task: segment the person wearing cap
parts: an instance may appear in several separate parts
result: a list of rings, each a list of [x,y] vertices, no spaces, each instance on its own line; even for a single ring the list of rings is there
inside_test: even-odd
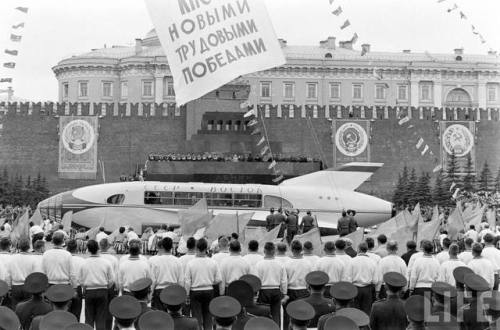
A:
[[[243,256],[243,259],[251,266],[249,267],[254,267],[257,263],[263,259],[264,257],[263,255],[259,253],[259,242],[256,240],[250,240],[248,243],[248,250],[247,254]]]
[[[19,303],[16,307],[15,311],[21,323],[23,329],[29,329],[33,318],[39,315],[44,315],[51,311],[52,309],[51,305],[44,300],[42,296],[48,286],[48,280],[46,275],[42,273],[36,272],[27,276],[24,286],[24,291],[32,295],[31,298],[26,301]]]
[[[315,311],[313,307],[308,303],[303,300],[299,300],[289,303],[286,307],[286,314],[288,315],[290,322],[290,330],[307,330],[308,326],[315,315]]]
[[[359,309],[353,308],[347,307],[349,308],[344,308],[335,313],[336,316],[343,316],[348,318],[354,321],[359,329],[366,330],[370,330],[369,326],[370,322],[370,319],[368,315]]]
[[[454,287],[455,285],[455,279],[453,276],[453,272],[457,267],[461,267],[466,266],[463,262],[458,259],[458,253],[459,249],[458,245],[454,243],[450,245],[448,250],[449,252],[449,259],[441,264],[440,269],[440,275],[438,280],[441,282],[445,282],[449,284]]]
[[[359,328],[355,321],[345,316],[334,316],[330,318],[325,322],[324,329],[329,330],[334,330],[338,329],[347,330],[358,330]]]
[[[95,329],[87,324],[81,323],[73,323],[68,325],[63,329],[66,330],[93,330]]]
[[[50,302],[52,307],[52,311],[69,312],[70,306],[75,293],[74,289],[70,285],[66,284],[59,284],[51,286],[47,290],[45,296]],[[42,328],[41,324],[46,315],[42,315],[34,317],[29,330],[41,330]],[[48,325],[56,325],[55,321],[51,321],[44,329],[58,329],[55,327],[49,328]],[[74,318],[65,318],[63,314],[63,319],[74,319],[74,322],[77,322],[77,319],[72,312]],[[56,317],[50,317],[51,320]]]
[[[113,287],[116,275],[114,274],[113,267],[110,261],[106,259],[99,254],[98,244],[96,240],[89,240],[87,243],[87,248],[91,255],[85,260],[80,270],[79,277],[86,303],[85,312],[85,322],[89,325],[93,327],[95,326],[97,330],[106,330],[107,307],[109,303],[109,296],[108,292],[109,288]]]
[[[12,255],[8,269],[11,281],[11,304],[13,310],[19,302],[24,301],[30,298],[30,295],[24,291],[24,284],[27,276],[36,271],[36,259],[28,252],[30,248],[30,241],[26,238],[21,238],[18,243],[18,248],[20,249],[20,253],[14,254]]]
[[[407,274],[407,266],[404,260],[397,254],[398,250],[398,245],[396,241],[390,240],[386,245],[388,255],[382,258],[381,259],[378,265],[379,279],[382,279],[384,274],[391,272],[395,272],[399,273],[406,278]],[[385,298],[385,288],[383,285],[382,280],[378,282],[376,291],[380,293],[379,298]]]
[[[40,318],[38,324],[39,324],[36,328],[32,327],[32,329],[37,330],[47,330],[64,329],[68,326],[77,322],[79,322],[74,315],[64,310],[54,310],[43,316],[38,317]]]
[[[73,298],[72,303],[70,308],[70,312],[74,314],[77,319],[80,319],[82,308],[82,304],[83,294],[80,280],[79,276],[80,274],[80,270],[85,261],[83,258],[77,255],[78,251],[78,242],[74,239],[70,239],[66,245],[67,250],[71,253],[72,257],[72,276],[73,280],[72,284],[77,294]]]
[[[253,315],[249,314],[246,308],[249,306],[253,306],[253,290],[251,285],[246,282],[242,280],[236,280],[229,284],[227,291],[227,296],[233,297],[239,302],[241,306],[241,310],[237,317],[235,322],[232,327],[232,330],[243,330],[245,325],[250,318],[254,317]]]
[[[484,329],[489,326],[488,321],[483,313],[484,309],[482,294],[483,293],[491,290],[490,284],[482,276],[475,274],[468,274],[464,276],[464,283],[467,291],[470,292],[470,300],[469,304],[462,306],[461,311],[463,316],[462,327],[464,329]],[[473,254],[474,252],[474,246],[473,248]]]
[[[184,285],[184,278],[182,265],[178,258],[177,258],[172,254],[173,242],[171,238],[165,236],[158,245],[158,254],[149,258],[148,262],[150,266],[153,295],[151,305],[153,309],[162,309],[162,305],[160,299],[160,294],[163,289],[170,285],[175,284]]]
[[[197,320],[199,324],[203,329],[208,330],[212,328],[212,319],[209,312],[208,305],[215,295],[214,287],[221,283],[221,277],[217,262],[207,257],[207,253],[208,243],[203,237],[196,242],[197,252],[197,256],[186,265],[185,278],[185,286],[186,290],[189,294],[192,314]]]
[[[123,295],[113,299],[109,305],[109,309],[111,314],[115,320],[115,325],[118,329],[123,330],[127,329],[131,330],[135,330],[134,323],[141,314],[141,306],[139,302],[133,297],[129,295]]]
[[[131,283],[129,286],[130,291],[133,297],[137,299],[141,306],[141,311],[140,316],[152,310],[148,305],[149,301],[149,298],[151,291],[152,280],[149,278],[141,278]],[[138,318],[135,323],[135,325],[139,330],[138,323]]]
[[[337,222],[337,230],[341,238],[342,237],[348,235],[350,232],[351,225],[350,224],[352,219],[351,218],[347,216],[347,212],[344,209],[342,212],[342,216]]]
[[[315,219],[312,217],[311,212],[309,209],[306,213],[306,215],[302,217],[302,218],[300,226],[300,230],[303,234],[306,233],[315,227]]]
[[[423,295],[427,292],[430,292],[432,283],[438,280],[440,272],[440,263],[432,255],[433,250],[433,246],[430,241],[426,241],[422,244],[423,248],[424,255],[416,260],[412,267],[410,271],[409,282],[410,280],[409,287],[410,293],[418,294]]]
[[[372,330],[397,329],[405,329],[407,325],[407,319],[403,301],[400,298],[401,289],[407,286],[407,281],[405,277],[399,273],[395,272],[390,272],[383,275],[383,279],[387,292],[387,298],[373,303],[373,304],[370,314],[370,326]]]
[[[267,231],[270,231],[275,228],[274,223],[274,212],[275,212],[274,208],[270,208],[270,213],[266,218],[266,227]]]
[[[331,286],[335,283],[342,281],[343,277],[344,269],[344,264],[341,259],[336,256],[335,251],[335,242],[329,241],[325,243],[323,248],[324,252],[324,256],[319,259],[314,269],[318,271],[321,271],[327,274],[329,281],[324,290],[324,294],[325,298],[331,298],[330,291]]]
[[[19,330],[21,325],[19,319],[15,313],[10,309],[9,308],[4,306],[0,306],[0,329],[9,330]]]
[[[279,330],[278,326],[275,322],[270,319],[266,317],[254,317],[249,320],[245,325],[244,330]]]
[[[314,247],[311,241],[305,241],[303,245],[303,255],[304,259],[308,260],[312,268],[314,268],[319,260],[320,258],[319,256],[314,254]]]
[[[221,275],[221,280],[220,290],[221,294],[224,294],[227,286],[232,282],[238,280],[242,276],[250,273],[250,266],[246,261],[241,255],[241,246],[239,241],[235,240],[229,243],[229,247],[230,255],[221,262],[219,267]]]
[[[182,313],[182,306],[186,301],[187,295],[185,289],[179,285],[173,284],[163,289],[160,294],[160,300],[166,310],[171,316],[174,322],[174,329],[193,330],[198,330],[198,323],[196,319],[191,317],[185,316]]]
[[[140,259],[140,250],[141,244],[139,240],[134,240],[129,243],[129,251],[130,255],[122,257],[123,261],[120,259],[119,268],[119,273],[118,277],[121,291],[125,294],[130,293],[129,285],[135,281],[142,278],[150,278],[150,267],[146,259]]]
[[[498,289],[499,278],[500,264],[500,251],[495,246],[495,236],[491,233],[486,233],[483,238],[485,245],[481,254],[484,258],[488,260],[493,264],[495,272],[494,284],[493,289],[496,290]]]
[[[306,277],[306,281],[308,285],[310,294],[309,297],[304,298],[300,299],[308,303],[313,307],[315,311],[315,315],[313,319],[309,322],[309,327],[316,327],[318,322],[319,317],[326,314],[331,313],[335,311],[335,307],[331,299],[327,299],[323,297],[323,293],[325,286],[329,281],[329,277],[325,272],[319,271],[314,271],[309,273]]]
[[[64,239],[64,235],[59,232],[55,232],[52,238],[53,248],[44,252],[42,259],[42,267],[43,271],[47,276],[50,285],[61,284],[77,285],[77,281],[74,277],[75,273],[73,269],[73,259],[71,253],[63,249]]]
[[[259,293],[261,289],[262,285],[261,280],[257,276],[250,274],[241,276],[240,280],[244,281],[251,286],[253,291],[253,295],[252,304],[245,307],[248,313],[257,316],[267,317],[271,318],[270,309],[269,305],[266,305],[257,303],[259,299]]]
[[[495,282],[495,267],[493,263],[489,260],[482,256],[483,246],[479,243],[473,243],[472,249],[473,259],[466,265],[471,269],[478,275],[479,275],[487,281],[489,285],[490,289],[493,289]]]
[[[500,292],[498,291],[493,291],[491,297],[486,297],[484,300],[486,306],[485,312],[487,317],[490,324],[490,327],[486,329],[488,330],[493,330],[498,329],[498,327],[500,320]]]
[[[358,249],[359,253],[356,257],[352,259],[350,268],[351,272],[351,277],[352,283],[358,288],[358,294],[355,300],[355,306],[369,315],[372,304],[375,298],[374,294],[376,290],[376,287],[379,283],[379,275],[377,266],[373,260],[366,255],[368,248],[366,242],[360,242]]]
[[[257,263],[251,270],[251,274],[257,276],[261,281],[262,285],[259,296],[259,303],[267,304],[269,305],[272,319],[281,327],[281,303],[282,299],[286,299],[287,290],[288,288],[287,273],[284,265],[275,258],[275,246],[271,241],[264,244],[264,259]]]
[[[431,306],[431,302],[426,297],[419,295],[415,295],[408,298],[404,304],[404,309],[406,313],[409,323],[407,330],[426,330],[425,323],[425,310],[426,306]]]
[[[209,310],[210,314],[214,317],[215,327],[216,330],[231,329],[236,320],[236,316],[240,313],[242,307],[239,302],[235,298],[227,296],[219,296],[210,301],[209,306]]]
[[[111,264],[114,276],[112,286],[108,288],[108,295],[107,299],[108,303],[114,298],[118,296],[119,288],[118,278],[119,264],[118,258],[109,251],[111,246],[109,242],[108,238],[102,238],[99,242],[100,256],[104,259],[108,260]],[[112,325],[113,318],[110,313],[108,308],[105,308],[106,318],[106,329],[111,329]]]
[[[445,282],[434,282],[431,287],[432,293],[432,307],[431,312],[434,314],[439,314],[446,313],[451,314],[455,316],[457,315],[457,291],[455,287]]]
[[[145,330],[172,330],[176,329],[174,325],[174,322],[172,318],[169,314],[162,311],[150,311],[141,315],[138,320],[138,329]]]
[[[357,287],[352,284],[353,283],[341,281],[341,282],[334,283],[330,289],[330,293],[334,300],[335,304],[335,312],[334,312],[321,316],[318,321],[318,330],[322,330],[327,329],[325,326],[326,323],[330,318],[335,317],[336,312],[342,309],[347,308],[352,304],[353,300],[358,294]]]

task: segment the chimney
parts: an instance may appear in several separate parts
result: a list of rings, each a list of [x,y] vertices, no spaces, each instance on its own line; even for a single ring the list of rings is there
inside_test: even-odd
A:
[[[280,44],[281,48],[285,48],[287,45],[287,41],[285,39],[279,38],[278,40]]]
[[[135,39],[135,53],[136,55],[140,53],[142,50],[142,39]]]
[[[332,36],[329,36],[325,41],[326,48],[331,49],[335,49],[336,47],[336,38]]]
[[[462,48],[456,48],[458,49],[454,49],[454,54],[457,55],[463,55],[464,51],[464,49]]]
[[[404,49],[402,52],[406,54],[412,53],[411,52],[411,50],[409,49]]]
[[[367,43],[361,45],[362,49],[362,53],[364,53],[365,54],[370,52],[371,46],[370,44],[365,44]]]
[[[350,40],[348,41],[339,41],[339,47],[345,49],[352,50],[353,48],[352,42]]]

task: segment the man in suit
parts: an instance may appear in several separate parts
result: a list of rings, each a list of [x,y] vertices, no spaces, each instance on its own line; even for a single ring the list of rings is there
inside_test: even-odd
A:
[[[400,298],[400,291],[407,285],[407,281],[405,277],[399,273],[395,272],[389,272],[383,275],[383,280],[386,286],[387,294],[387,298],[374,303],[372,306],[370,317],[370,326],[372,330],[395,329],[405,329],[408,323],[403,301]]]
[[[186,290],[182,286],[174,284],[166,287],[161,291],[160,295],[160,299],[161,303],[165,306],[166,311],[170,314],[173,319],[175,329],[198,330],[198,323],[196,319],[191,317],[185,316],[182,313],[182,308],[183,304],[185,304],[187,296]]]
[[[52,307],[53,311],[69,312],[70,306],[72,302],[75,292],[71,285],[65,284],[56,284],[47,289],[45,296],[50,302]],[[33,330],[37,330],[42,329],[41,323],[43,319],[51,314],[41,315],[34,317],[30,329]],[[73,317],[68,316],[67,319],[72,319],[77,322],[76,316],[73,315]],[[51,316],[49,320],[57,317]],[[47,319],[43,322],[46,323]]]
[[[34,317],[40,315],[44,315],[51,311],[53,307],[43,299],[42,295],[48,287],[48,279],[46,275],[42,273],[35,272],[27,276],[24,285],[24,291],[33,296],[28,300],[18,304],[15,311],[21,323],[23,329],[29,329]]]
[[[309,273],[306,277],[306,281],[308,285],[310,294],[309,297],[300,299],[308,303],[313,307],[315,311],[315,315],[313,319],[309,322],[309,327],[317,327],[318,320],[321,316],[335,311],[335,307],[331,299],[327,299],[323,297],[323,293],[325,285],[329,283],[329,277],[325,272],[319,271],[314,271]]]

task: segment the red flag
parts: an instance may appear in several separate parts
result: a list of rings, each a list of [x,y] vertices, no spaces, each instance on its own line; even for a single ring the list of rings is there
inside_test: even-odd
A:
[[[15,9],[20,11],[24,13],[27,13],[29,9],[28,7],[24,7],[18,6],[20,7],[16,7]]]
[[[16,63],[14,62],[7,62],[3,63],[3,66],[6,68],[14,69],[16,65]]]
[[[438,206],[434,206],[433,211],[432,217],[430,221],[426,222],[423,221],[423,217],[420,217],[418,225],[417,240],[417,246],[420,246],[420,242],[425,239],[432,241],[437,235],[440,227],[439,214]]]
[[[299,235],[295,235],[292,240],[297,240],[301,242],[302,244],[308,241],[309,241],[313,244],[313,248],[314,254],[319,255],[321,255],[322,245],[319,228],[313,228],[306,233]]]
[[[465,229],[465,225],[460,207],[457,205],[451,214],[449,215],[448,220],[448,234],[450,238],[450,239],[455,240],[458,238],[458,234],[460,231]]]
[[[350,26],[350,22],[351,21],[347,20],[342,24],[343,25],[339,28],[343,29],[348,28],[346,27]]]
[[[69,232],[71,228],[73,211],[69,211],[64,214],[61,223],[62,221],[63,226],[63,230],[69,233]]]
[[[233,214],[217,214],[210,222],[206,228],[205,232],[205,236],[211,241],[216,240],[219,236],[224,235],[230,236],[234,232],[240,234],[244,232],[244,229],[250,220],[254,213],[247,213],[239,215],[235,213]],[[242,238],[241,241],[245,241]]]
[[[182,210],[178,212],[179,217],[179,221],[183,237],[189,237],[193,235],[199,228],[207,227],[210,222],[212,218],[212,214],[208,210],[206,199],[204,197],[187,210]]]
[[[31,218],[30,217],[30,222],[32,222],[36,225],[41,225],[42,221],[42,217],[39,208],[36,208],[36,209],[33,214]]]
[[[12,81],[12,78],[0,78],[0,83],[12,83],[13,79]]]
[[[4,52],[9,55],[16,56],[18,55],[18,50],[13,50],[5,49],[5,51]]]
[[[13,224],[13,228],[10,234],[11,241],[16,245],[17,242],[21,239],[26,238],[24,239],[29,239],[29,213],[27,210],[24,214],[16,219]]]
[[[22,23],[18,23],[18,24],[12,26],[13,29],[23,28],[25,25],[25,24],[23,21]]]
[[[19,42],[21,41],[22,37],[21,35],[11,34],[10,36],[10,40],[14,42]]]

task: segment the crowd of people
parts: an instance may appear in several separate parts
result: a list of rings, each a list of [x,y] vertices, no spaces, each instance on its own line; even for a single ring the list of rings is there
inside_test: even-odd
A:
[[[266,242],[262,246],[254,239],[243,246],[237,234],[221,237],[212,245],[204,238],[187,237],[185,252],[175,248],[175,234],[169,227],[155,242],[158,254],[151,256],[143,254],[145,246],[138,234],[130,235],[122,255],[116,254],[122,247],[109,241],[109,235],[101,231],[83,247],[61,229],[51,232],[50,249],[44,232],[31,231],[31,239],[21,239],[17,245],[18,252],[14,254],[10,238],[0,238],[0,295],[2,302],[0,313],[0,329],[214,329],[373,329],[496,329],[500,313],[500,295],[498,289],[500,265],[500,250],[495,246],[499,238],[485,223],[479,232],[472,226],[458,242],[450,239],[445,231],[441,233],[437,246],[426,240],[420,242],[408,241],[404,255],[401,247],[382,234],[376,237],[367,237],[355,247],[347,237],[325,242],[319,252],[311,242],[290,241]],[[306,233],[314,227],[314,219],[309,213],[299,230]],[[269,218],[282,220],[281,211]],[[355,215],[346,212],[346,219]],[[286,218],[294,217],[293,211]]]
[[[260,155],[253,155],[249,153],[244,154],[230,153],[214,153],[206,152],[204,153],[170,153],[166,154],[160,153],[153,153],[148,156],[148,161],[212,161],[247,162],[264,162],[271,161],[271,158],[264,158]],[[286,162],[320,162],[320,160],[314,158],[303,156],[289,156],[278,154],[272,156],[272,159],[277,161]]]

